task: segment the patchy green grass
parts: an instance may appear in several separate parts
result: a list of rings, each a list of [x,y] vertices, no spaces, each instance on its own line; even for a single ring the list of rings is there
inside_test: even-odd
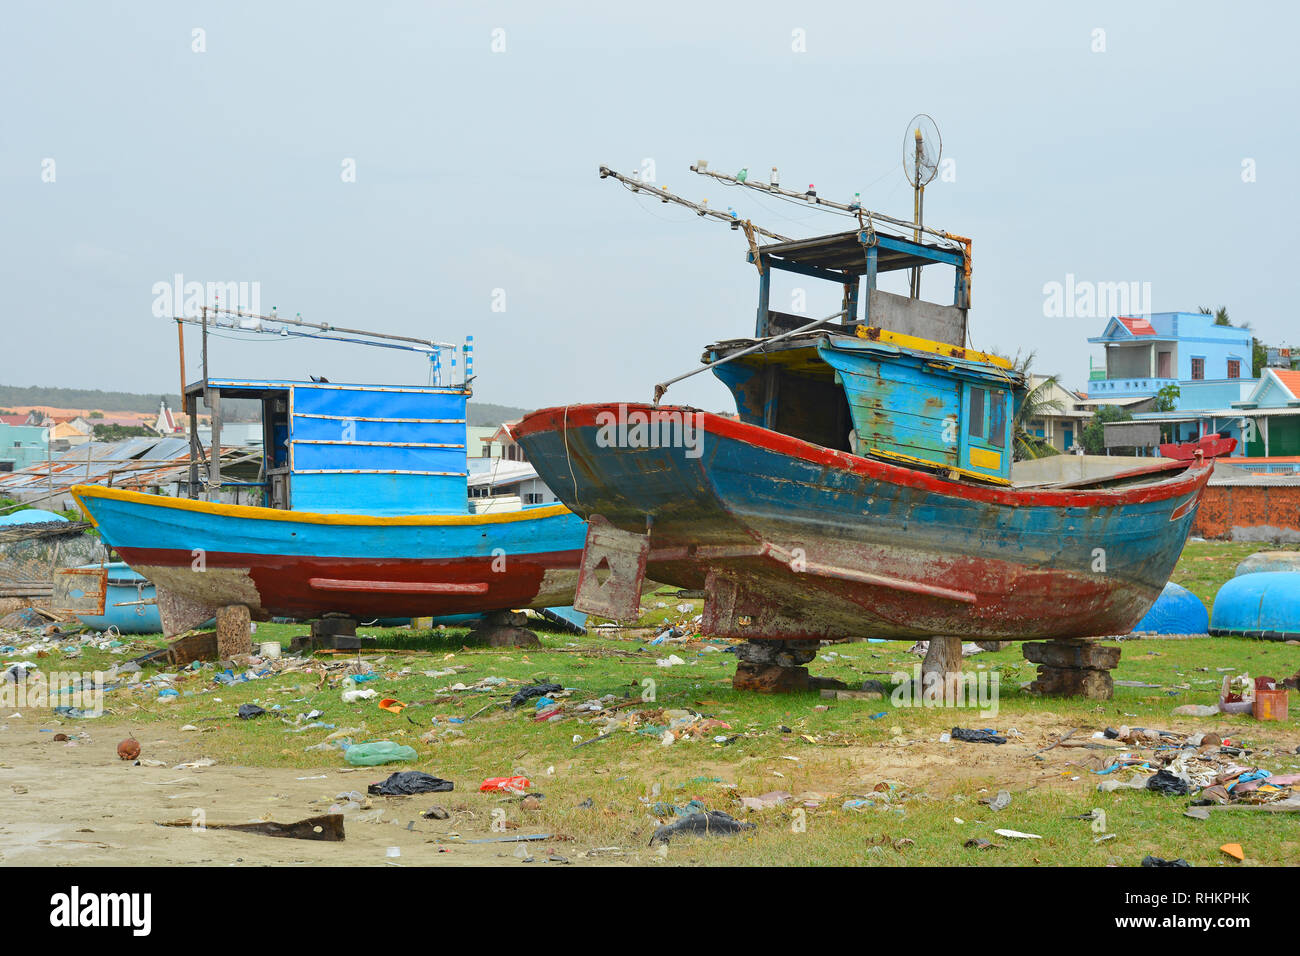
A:
[[[103,722],[187,745],[193,754],[248,766],[316,768],[345,767],[340,751],[308,751],[332,730],[295,731],[287,721],[316,708],[335,729],[354,728],[353,741],[390,740],[410,745],[420,754],[416,764],[364,769],[348,786],[357,787],[407,766],[456,781],[455,793],[405,799],[470,811],[484,822],[499,808],[524,832],[558,833],[575,851],[618,846],[626,859],[664,863],[922,865],[1136,865],[1147,853],[1209,865],[1222,864],[1221,843],[1241,842],[1249,858],[1270,864],[1300,860],[1300,817],[1244,811],[1217,812],[1204,822],[1182,816],[1190,800],[1141,791],[1096,792],[1097,771],[1109,753],[1065,746],[1036,754],[1073,730],[1077,739],[1119,725],[1214,732],[1255,749],[1244,761],[1280,773],[1300,770],[1300,699],[1286,724],[1262,724],[1247,716],[1173,717],[1178,704],[1213,704],[1224,672],[1284,677],[1300,670],[1300,645],[1229,638],[1124,641],[1115,679],[1149,686],[1119,686],[1109,702],[1035,698],[1020,687],[1035,676],[1018,645],[966,659],[967,672],[998,679],[998,712],[900,707],[892,700],[825,700],[815,694],[763,695],[733,691],[734,658],[721,640],[652,647],[646,643],[664,622],[693,617],[675,609],[681,598],[647,593],[645,627],[604,636],[543,632],[541,649],[467,647],[465,630],[364,629],[387,650],[363,655],[381,676],[366,686],[409,705],[399,716],[379,709],[376,701],[342,703],[341,673],[289,672],[232,686],[216,685],[211,664],[182,675],[175,684],[182,696],[167,701],[154,686],[112,691]],[[633,703],[621,713],[683,707],[729,723],[702,739],[663,745],[658,732],[618,731],[608,739],[578,747],[600,731],[580,716],[538,723],[533,701],[513,711],[500,706],[522,683],[562,683],[572,703],[611,695]],[[657,822],[649,811],[658,801],[682,805],[693,799],[758,825],[739,837],[675,841],[663,858],[646,846]],[[826,645],[809,669],[855,686],[909,672],[919,660],[904,642]],[[1175,576],[1204,598],[1256,545],[1189,545]],[[544,797],[540,810],[523,810],[515,800],[476,792],[483,778],[526,774]],[[157,635],[131,639],[125,654],[88,649],[62,669],[104,669],[162,642]],[[1004,747],[938,741],[954,725],[1016,732]],[[778,808],[745,813],[737,797],[786,790],[796,799]],[[306,625],[260,624],[255,639],[288,641]],[[1090,821],[1076,819],[1094,808],[1104,809],[1112,839],[1099,843]],[[978,802],[1003,788],[1012,793],[1012,806],[996,814]],[[446,690],[491,676],[512,682],[484,692]],[[248,722],[234,717],[242,703],[255,703],[273,712]],[[1040,835],[1039,841],[994,836],[997,826]],[[971,838],[988,838],[1002,847],[981,851],[963,846]],[[842,809],[853,796],[873,801],[869,810]],[[688,662],[675,668],[656,665],[671,653]],[[448,678],[424,674],[454,666],[466,669]],[[325,662],[344,663],[356,655],[320,655]],[[161,672],[149,664],[145,681]]]

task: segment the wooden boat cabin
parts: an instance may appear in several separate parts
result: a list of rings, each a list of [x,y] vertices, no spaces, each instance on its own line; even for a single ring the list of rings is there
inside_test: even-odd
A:
[[[221,447],[222,400],[251,399],[262,403],[263,469],[256,484],[263,486],[266,507],[318,513],[388,515],[467,514],[466,404],[471,390],[465,386],[385,386],[312,382],[209,379],[205,393],[213,424],[212,447]],[[191,449],[191,489],[206,487],[210,497],[223,485],[216,456],[212,459],[213,475],[200,470],[201,446]],[[192,421],[206,388],[201,382],[186,388],[186,405]]]
[[[741,420],[827,447],[937,471],[954,477],[1008,485],[1013,457],[1013,426],[1016,404],[1024,393],[1024,379],[1007,359],[965,348],[970,281],[970,242],[924,243],[866,230],[769,245],[750,252],[749,259],[759,267],[760,285],[756,338],[722,342],[708,347],[703,358],[734,395]],[[841,315],[807,330],[808,318],[774,311],[768,307],[774,269],[834,282],[843,286]],[[876,277],[881,271],[918,270],[927,265],[948,265],[956,270],[953,304],[940,305],[876,289]]]

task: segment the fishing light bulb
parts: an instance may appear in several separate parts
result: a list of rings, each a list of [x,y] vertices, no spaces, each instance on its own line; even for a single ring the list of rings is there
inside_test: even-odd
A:
[[[770,185],[773,187],[779,187],[779,179],[777,167],[773,166],[771,169],[770,180]]]

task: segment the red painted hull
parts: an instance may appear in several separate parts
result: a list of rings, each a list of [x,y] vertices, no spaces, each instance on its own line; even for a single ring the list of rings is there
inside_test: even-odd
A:
[[[118,549],[125,560],[156,583],[199,599],[209,581],[214,589],[213,603],[232,601],[231,582],[237,574],[240,587],[254,589],[240,594],[256,616],[317,617],[325,610],[364,619],[471,614],[507,608],[540,607],[570,603],[581,551],[572,551],[511,557],[508,575],[493,570],[494,558],[420,559],[369,559],[232,553],[208,554],[203,572],[194,571],[190,552],[127,547]]]

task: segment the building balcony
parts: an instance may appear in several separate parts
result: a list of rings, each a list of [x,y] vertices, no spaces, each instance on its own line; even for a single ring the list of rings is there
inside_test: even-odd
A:
[[[1170,378],[1140,377],[1142,378],[1118,378],[1090,381],[1088,385],[1089,396],[1099,398],[1111,396],[1116,397],[1154,395],[1166,386],[1178,384],[1178,380]]]

